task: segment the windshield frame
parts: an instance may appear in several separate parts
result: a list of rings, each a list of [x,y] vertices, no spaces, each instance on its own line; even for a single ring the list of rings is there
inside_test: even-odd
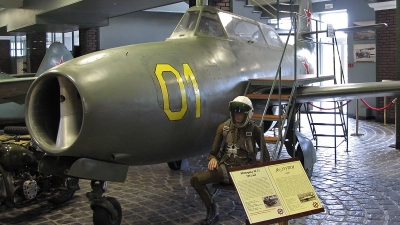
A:
[[[213,7],[197,7],[197,9],[189,10],[182,16],[182,18],[176,27],[171,35],[168,39],[177,39],[193,37],[197,36],[200,37],[206,37],[221,38],[225,39],[229,37],[228,36],[223,26],[219,17],[218,11]],[[203,18],[208,18],[208,29],[209,32],[200,31],[200,26]],[[195,23],[193,23],[195,17],[196,19]],[[213,32],[213,27],[215,29]]]
[[[224,27],[224,29],[230,39],[231,38],[238,39],[246,41],[252,41],[256,43],[263,44],[267,45],[265,38],[259,23],[255,21],[242,17],[229,13],[222,11],[218,13],[222,24]]]

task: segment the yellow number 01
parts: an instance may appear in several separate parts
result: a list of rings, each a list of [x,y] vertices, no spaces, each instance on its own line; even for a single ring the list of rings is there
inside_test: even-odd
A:
[[[182,119],[186,112],[188,107],[187,103],[187,99],[186,90],[182,79],[180,74],[175,68],[168,64],[157,64],[156,67],[155,74],[159,82],[161,89],[163,98],[164,110],[167,116],[171,120],[178,120]],[[174,74],[178,83],[181,95],[181,101],[182,105],[181,110],[175,112],[171,111],[169,104],[169,98],[168,91],[163,75],[164,72],[170,72]],[[187,85],[191,82],[194,90],[195,95],[196,107],[196,118],[200,118],[200,108],[201,104],[200,97],[200,93],[196,79],[189,65],[187,64],[183,64],[183,72]]]

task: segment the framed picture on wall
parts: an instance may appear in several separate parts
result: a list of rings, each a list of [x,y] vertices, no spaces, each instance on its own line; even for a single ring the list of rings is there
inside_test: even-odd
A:
[[[355,44],[354,47],[354,61],[357,62],[376,62],[376,44]]]
[[[376,38],[376,34],[375,30],[371,29],[372,30],[367,30],[356,32],[353,33],[353,37],[355,41],[364,40],[375,40]],[[360,26],[371,25],[375,24],[375,21],[362,21],[358,22],[354,22],[353,24],[356,26]]]

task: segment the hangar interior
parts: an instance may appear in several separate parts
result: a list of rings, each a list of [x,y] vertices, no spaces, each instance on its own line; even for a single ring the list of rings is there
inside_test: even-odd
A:
[[[0,72],[7,74],[35,74],[38,70],[46,51],[53,42],[62,42],[75,57],[121,46],[164,41],[170,37],[186,10],[195,5],[197,1],[157,0],[148,1],[136,0],[132,1],[108,0],[93,1],[89,0],[69,1],[0,0]],[[368,105],[351,101],[345,109],[345,114],[350,117],[349,132],[357,132],[354,138],[349,137],[349,147],[340,146],[334,151],[319,150],[311,182],[324,205],[325,212],[313,215],[291,219],[290,224],[400,224],[400,193],[397,186],[400,182],[396,176],[397,172],[389,173],[381,170],[397,171],[400,166],[398,151],[387,146],[392,145],[398,146],[400,142],[397,137],[396,115],[397,105],[386,110],[377,111],[370,108],[381,108],[395,100],[395,96],[364,98]],[[317,0],[312,0],[313,18],[331,24],[336,29],[368,24],[385,23],[389,26],[366,34],[336,32],[343,72],[347,83],[380,82],[398,80],[397,63],[397,1],[369,0]],[[118,198],[123,208],[122,224],[195,224],[204,217],[204,206],[190,185],[191,174],[207,168],[206,154],[188,159],[188,168],[173,172],[164,164],[130,167],[125,183],[109,182],[110,190],[106,193]],[[20,209],[6,209],[0,216],[0,222],[7,224],[92,224],[92,211],[88,205],[85,193],[90,191],[89,181],[81,180],[80,189],[67,204],[57,206],[41,203]],[[241,0],[209,0],[202,3],[275,27],[281,35],[282,42],[286,41],[287,25],[282,17],[280,23],[264,9],[272,10],[269,1],[259,1],[261,6],[256,2]],[[244,224],[246,216],[238,196],[230,190],[221,190],[216,196],[220,213],[220,224]],[[25,105],[7,103],[0,105],[0,119],[10,122],[24,123],[18,118],[25,117]],[[319,51],[321,74],[332,70],[332,47],[322,47]],[[334,107],[331,102],[315,102],[316,107],[329,108]],[[368,57],[360,55],[363,48],[369,48]],[[355,117],[368,120],[355,123]],[[287,153],[283,153],[282,159],[290,157]],[[357,139],[359,123],[361,136]],[[329,37],[320,40],[330,42]]]
[[[107,3],[98,3],[95,12],[92,3],[86,1],[70,4],[53,2],[51,7],[44,1],[40,3],[32,3],[34,9],[31,14],[25,13],[21,17],[18,13],[19,7],[23,6],[23,1],[4,1],[1,14],[2,28],[0,35],[3,45],[7,46],[9,40],[11,47],[9,57],[1,61],[1,71],[11,74],[25,72],[33,74],[39,65],[29,65],[30,60],[26,60],[27,39],[25,34],[45,32],[46,49],[54,40],[64,43],[70,51],[76,51],[84,52],[84,50],[74,46],[80,46],[79,38],[87,37],[78,31],[96,32],[89,37],[96,37],[94,49],[87,48],[87,53],[98,50],[139,43],[162,41],[169,37],[185,11],[189,6],[189,2],[173,1],[154,1],[144,4],[116,2],[112,5],[114,9],[110,12]],[[313,6],[313,17],[317,17],[339,27],[352,26],[358,22],[364,22],[388,23],[388,28],[380,31],[394,38],[394,29],[396,25],[393,17],[386,8],[393,9],[395,1],[384,1],[380,3],[373,1],[355,1],[349,5],[346,1],[336,0],[332,9],[325,9],[325,5],[330,1],[314,1]],[[385,50],[383,55],[394,54],[394,46],[388,46],[394,41],[388,41],[377,34],[377,39],[354,40],[352,33],[339,39],[339,43],[343,46],[342,57],[343,61],[351,64],[343,67],[349,83],[366,82],[371,82],[383,80],[395,80],[396,76],[392,71],[388,71],[385,66],[379,67],[375,61],[354,63],[354,44],[375,44],[381,40]],[[254,4],[249,6],[247,2],[242,0],[237,0],[230,3],[223,1],[210,1],[209,3],[224,7],[234,13],[265,23],[271,20],[266,12]],[[374,118],[378,121],[383,122],[383,113],[374,111],[362,104],[359,113],[361,117],[369,119]],[[372,107],[383,107],[383,98],[367,98],[366,100]],[[355,102],[350,102],[348,110],[351,117],[355,118]],[[394,110],[389,109],[387,118],[390,122],[394,123]],[[394,65],[393,57],[385,57],[384,65]],[[91,12],[89,17],[85,12],[89,8]],[[40,60],[34,64],[40,64]],[[383,11],[378,7],[383,7]],[[383,72],[374,72],[378,70]],[[320,56],[324,57],[325,53]]]

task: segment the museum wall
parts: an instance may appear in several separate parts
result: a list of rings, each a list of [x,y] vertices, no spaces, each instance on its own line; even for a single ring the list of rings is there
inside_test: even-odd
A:
[[[142,43],[162,41],[169,37],[182,17],[183,13],[174,13],[152,12],[141,11],[114,18],[109,19],[109,26],[101,27],[99,31],[100,37],[100,49],[106,49],[126,45]]]

